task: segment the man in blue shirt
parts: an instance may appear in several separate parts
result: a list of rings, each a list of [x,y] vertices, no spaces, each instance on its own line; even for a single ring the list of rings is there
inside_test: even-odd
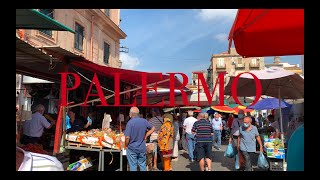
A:
[[[252,166],[251,161],[252,163],[253,156],[256,151],[256,142],[257,140],[260,146],[260,152],[264,152],[263,151],[262,141],[261,140],[256,126],[254,126],[251,124],[252,120],[250,116],[246,116],[244,119],[243,124],[240,126],[239,131],[239,135],[237,148],[238,152],[239,150],[243,153],[245,160],[245,171],[253,171]]]
[[[126,126],[125,133],[124,133],[126,138],[125,140],[125,144],[127,147],[127,157],[130,169],[130,171],[137,171],[137,167],[139,164],[140,171],[146,171],[146,141],[147,137],[151,135],[151,134],[155,129],[146,119],[142,118],[139,117],[139,109],[136,107],[132,107],[130,110],[129,117],[131,118],[128,122]]]

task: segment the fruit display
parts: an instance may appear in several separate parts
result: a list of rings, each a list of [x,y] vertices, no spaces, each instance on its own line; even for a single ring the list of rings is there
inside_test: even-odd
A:
[[[99,129],[93,129],[88,131],[74,132],[66,134],[66,139],[67,141],[76,142],[83,144],[93,145],[98,146],[106,147],[114,149],[120,149],[125,146],[125,141],[124,134],[122,133],[116,133],[116,131],[111,130],[113,129],[108,128],[107,130],[103,131]]]
[[[281,139],[277,138],[273,139],[270,139],[270,141],[266,141],[264,142],[264,146],[267,148],[282,149],[284,148],[284,146]]]
[[[264,141],[264,146],[266,151],[267,157],[272,158],[280,159],[284,159],[285,157],[285,152],[284,145],[281,139],[277,138],[265,138]]]

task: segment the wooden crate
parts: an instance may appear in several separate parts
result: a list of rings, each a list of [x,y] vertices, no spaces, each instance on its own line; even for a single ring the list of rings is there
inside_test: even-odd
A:
[[[103,147],[98,145],[92,145],[79,143],[73,142],[68,142],[67,145],[69,146],[76,147],[80,147],[94,149],[103,149]]]

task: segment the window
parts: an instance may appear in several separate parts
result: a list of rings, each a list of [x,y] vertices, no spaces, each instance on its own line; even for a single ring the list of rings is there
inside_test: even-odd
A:
[[[257,64],[257,60],[256,59],[252,59],[251,62],[254,66],[255,65]]]
[[[83,44],[84,32],[84,28],[80,25],[77,23],[75,23],[75,32],[74,47],[78,50],[83,51]]]
[[[109,64],[109,60],[110,50],[110,45],[109,44],[104,42],[104,58],[103,59],[105,64]]]
[[[244,64],[242,62],[242,58],[238,58],[237,60],[238,62],[236,63],[240,64]]]
[[[193,79],[197,79],[198,78],[198,74],[193,74]]]
[[[222,58],[218,58],[218,63],[217,63],[219,67],[223,67],[224,65],[224,59]]]
[[[53,19],[54,19],[53,14],[54,10],[52,9],[39,9],[39,12]],[[50,37],[52,37],[52,30],[39,30],[40,33],[41,31],[41,33],[46,35]]]
[[[105,9],[105,13],[109,18],[110,14],[110,9]]]

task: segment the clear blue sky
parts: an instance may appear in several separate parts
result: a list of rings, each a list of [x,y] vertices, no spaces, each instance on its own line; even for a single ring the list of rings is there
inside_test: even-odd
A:
[[[130,9],[121,9],[120,15],[121,19],[120,27],[127,35],[126,40],[121,40],[120,45],[129,48],[129,54],[121,53],[120,58],[123,62],[123,68],[149,72],[180,72],[185,73],[190,79],[192,71],[202,70],[206,70],[210,64],[210,57],[214,54],[224,52],[228,50],[228,42],[227,38],[236,14],[236,10],[229,9],[227,10],[220,9],[216,10],[211,9],[205,10],[185,10],[181,9],[175,10],[158,9],[150,10],[142,9],[138,10]],[[282,56],[280,61],[296,64],[301,64],[301,56]],[[273,61],[273,57],[266,57],[264,62],[269,63]]]

